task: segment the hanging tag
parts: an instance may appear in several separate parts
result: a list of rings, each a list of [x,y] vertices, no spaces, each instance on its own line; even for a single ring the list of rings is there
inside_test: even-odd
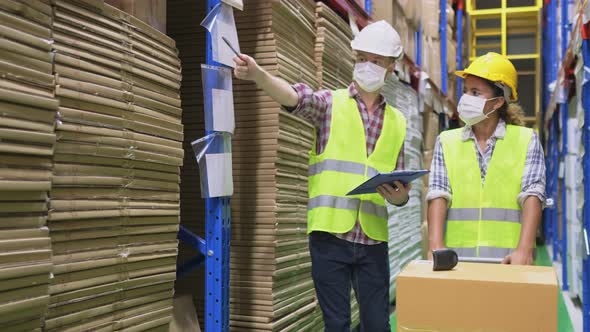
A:
[[[232,164],[231,141],[231,135],[226,133],[217,132],[206,136],[191,143],[199,166],[200,175],[201,193],[202,198],[224,197],[233,195],[233,181]]]
[[[203,89],[205,118],[205,126],[207,131],[221,131],[233,134],[235,129],[235,122],[233,96],[232,74],[230,69],[221,67],[207,65],[201,64]]]
[[[241,11],[243,11],[243,0],[222,0],[222,2],[231,6]]]
[[[237,52],[240,52],[239,44],[232,7],[224,3],[218,3],[202,21],[201,25],[209,31],[211,35],[211,39],[213,60],[217,62],[233,68],[235,67],[233,60],[235,56],[234,52],[228,45],[228,43],[234,47]],[[227,42],[223,40],[224,36]]]

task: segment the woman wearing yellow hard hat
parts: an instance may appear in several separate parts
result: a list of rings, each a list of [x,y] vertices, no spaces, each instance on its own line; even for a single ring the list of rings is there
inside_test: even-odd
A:
[[[536,231],[540,222],[542,207],[545,201],[545,168],[543,151],[537,135],[531,129],[523,127],[523,112],[517,102],[517,72],[513,65],[506,57],[496,53],[488,53],[476,59],[466,70],[455,72],[458,76],[464,79],[464,93],[458,104],[458,113],[466,127],[443,132],[439,135],[435,147],[427,199],[429,203],[428,212],[429,244],[431,250],[446,248],[454,249],[459,256],[470,259],[497,260],[507,264],[533,264]]]

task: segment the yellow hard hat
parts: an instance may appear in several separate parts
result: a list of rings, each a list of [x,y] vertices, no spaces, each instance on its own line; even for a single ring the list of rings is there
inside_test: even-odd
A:
[[[464,78],[468,75],[476,76],[493,82],[502,84],[503,88],[507,87],[510,88],[510,93],[505,89],[505,97],[507,97],[513,102],[518,100],[517,85],[517,72],[514,66],[509,59],[504,56],[494,52],[490,52],[477,58],[464,70],[454,72],[458,76]]]

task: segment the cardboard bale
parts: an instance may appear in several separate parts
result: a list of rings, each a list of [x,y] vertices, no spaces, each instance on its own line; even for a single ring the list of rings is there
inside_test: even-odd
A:
[[[422,180],[418,179],[412,183],[408,204],[402,207],[396,207],[388,205],[389,218],[388,222],[390,282],[390,298],[393,302],[395,297],[396,281],[397,274],[406,263],[421,256],[420,249],[422,238],[420,230],[420,225],[422,218],[422,200],[424,188]],[[415,170],[422,169],[423,122],[422,115],[419,111],[419,100],[417,92],[410,86],[391,75],[382,91],[387,102],[402,112],[406,119],[407,126],[403,153],[405,169]]]
[[[422,17],[421,19],[423,32],[425,37],[439,38],[439,25],[440,19],[439,15],[440,5],[440,1],[436,0],[421,0],[422,6]]]
[[[430,105],[425,105],[423,114],[424,124],[423,123],[424,130],[424,150],[433,150],[435,146],[436,140],[439,134],[440,127],[439,120],[439,115]]]
[[[0,330],[37,331],[42,327],[49,300],[49,279],[52,268],[51,259],[51,243],[46,224],[48,213],[47,199],[51,184],[51,160],[54,153],[55,141],[54,123],[58,102],[54,97],[53,60],[51,54],[51,28],[53,16],[50,6],[44,3],[31,1],[3,1],[0,5],[0,27],[4,33],[0,46],[3,56],[0,62],[0,103],[2,110],[0,117],[0,202],[0,278]]]
[[[91,7],[81,2],[55,1],[54,44],[58,88],[56,94],[60,102],[52,169],[51,212],[48,216],[54,263],[53,278],[50,287],[51,305],[46,323],[51,329],[66,328],[74,330],[111,328],[117,329],[142,323],[155,327],[166,324],[171,318],[171,305],[173,281],[175,277],[180,198],[179,194],[180,168],[184,153],[182,149],[183,131],[180,103],[180,62],[173,40],[137,19],[100,1],[93,2]],[[134,294],[138,296],[160,291],[158,296],[123,304],[126,295]],[[139,311],[120,310],[143,304],[169,299],[169,307],[146,305]]]
[[[350,26],[330,8],[322,2],[317,2],[315,10],[315,23],[317,32],[315,46],[315,60],[317,68],[317,81],[320,87],[333,90],[347,87],[352,80],[352,73],[354,64],[353,53],[350,46],[352,38],[352,32]]]
[[[166,33],[166,0],[152,0],[148,1],[142,0],[105,0],[105,2],[127,13],[136,17],[163,33]]]
[[[460,263],[452,271],[432,271],[432,261],[413,261],[398,275],[397,312],[397,330],[424,330],[451,331],[466,330],[525,331],[557,330],[558,283],[553,267],[548,267],[493,264]]]

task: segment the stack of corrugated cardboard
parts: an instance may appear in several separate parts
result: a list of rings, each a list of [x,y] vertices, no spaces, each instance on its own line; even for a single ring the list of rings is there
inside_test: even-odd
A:
[[[249,82],[235,81],[234,89],[236,120],[236,131],[233,142],[233,155],[235,192],[232,203],[232,242],[230,323],[234,331],[307,331],[319,327],[320,317],[314,293],[306,232],[307,172],[308,153],[313,143],[313,130],[309,124],[281,110],[280,106]],[[306,82],[317,88],[314,48],[315,39],[314,4],[310,1],[276,0],[272,1],[250,1],[245,4],[244,12],[236,12],[236,22],[242,52],[253,56],[264,68],[290,82]]]
[[[41,331],[42,322],[49,300],[48,286],[51,267],[51,244],[46,224],[48,210],[47,199],[51,184],[51,160],[55,144],[54,121],[58,103],[54,96],[54,78],[52,74],[51,37],[51,7],[43,1],[5,1],[0,1],[0,28],[2,32],[0,47],[2,58],[0,62],[0,154],[0,238],[0,331]]]
[[[405,207],[398,207],[388,206],[389,214],[389,248],[390,270],[390,295],[392,299],[395,295],[396,278],[400,271],[410,261],[421,257],[422,236],[420,227],[422,215],[422,199],[424,188],[422,180],[418,179],[412,183],[412,188],[410,192],[410,199]],[[422,115],[419,111],[418,106],[419,101],[417,92],[410,86],[391,75],[383,89],[383,93],[388,103],[395,107],[403,113],[407,122],[406,137],[404,145],[404,168],[410,170],[423,169],[422,160]]]
[[[60,102],[56,129],[57,139],[54,160],[49,222],[54,266],[50,289],[51,301],[45,324],[47,331],[92,329],[117,330],[132,326],[136,329],[167,331],[171,318],[173,285],[175,277],[179,215],[179,169],[183,156],[181,145],[183,137],[179,92],[180,84],[180,66],[173,40],[134,18],[99,1],[59,1],[55,1],[54,41],[57,85],[56,94]]]
[[[327,89],[337,89],[344,88],[349,85],[352,80],[352,75],[354,63],[353,54],[350,44],[352,37],[352,32],[350,26],[330,8],[322,2],[316,2],[316,27],[317,31],[315,49],[315,59],[317,67],[317,80],[320,87]]]

